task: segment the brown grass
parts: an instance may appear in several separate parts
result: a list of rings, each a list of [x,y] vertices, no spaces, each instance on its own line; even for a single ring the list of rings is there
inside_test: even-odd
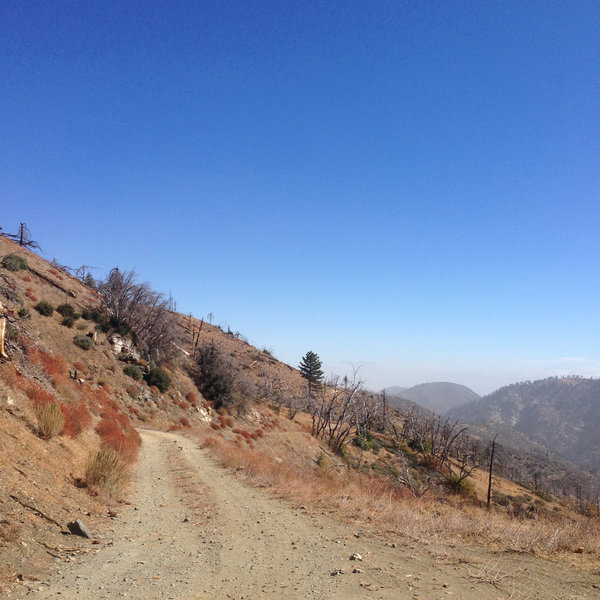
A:
[[[251,451],[243,444],[231,443],[221,436],[209,432],[203,435],[202,443],[223,466],[234,469],[254,485],[271,489],[276,494],[299,504],[311,505],[334,511],[338,515],[355,523],[366,523],[380,527],[389,533],[401,535],[420,543],[469,543],[489,545],[504,550],[551,556],[566,552],[600,555],[600,523],[596,520],[573,514],[569,517],[540,515],[537,519],[518,518],[472,505],[459,498],[451,497],[442,502],[433,498],[406,498],[408,490],[394,486],[389,480],[344,469],[341,473],[321,468],[316,464],[310,468],[289,460],[280,463],[261,451]]]
[[[65,423],[65,418],[60,405],[56,402],[47,402],[37,406],[35,410],[38,434],[43,439],[48,440],[60,434],[63,430]]]
[[[85,480],[88,486],[100,488],[111,491],[115,491],[121,488],[127,479],[128,470],[127,464],[117,451],[109,447],[103,447],[99,451],[91,453],[87,461],[85,469]]]

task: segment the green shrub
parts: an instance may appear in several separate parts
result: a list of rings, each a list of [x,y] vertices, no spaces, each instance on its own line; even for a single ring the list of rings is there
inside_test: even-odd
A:
[[[63,303],[56,308],[56,310],[61,316],[65,317],[70,317],[74,319],[76,318],[76,312],[74,306],[68,303]]]
[[[10,271],[15,272],[21,270],[27,270],[28,266],[27,262],[25,258],[17,254],[11,254],[4,257],[2,263],[4,267]]]
[[[507,506],[513,501],[513,497],[504,493],[497,491],[492,491],[492,500],[496,503],[502,506]]]
[[[212,403],[216,409],[233,405],[234,401],[234,392],[235,370],[218,345],[211,341],[200,346],[197,351],[197,359],[198,369],[196,373],[196,383],[204,398]]]
[[[143,373],[140,367],[136,365],[126,365],[123,370],[125,374],[137,381],[141,380],[143,376]]]
[[[364,450],[370,450],[377,454],[380,450],[382,446],[380,442],[369,432],[362,434],[357,434],[353,439],[353,444],[358,447]]]
[[[21,318],[25,319],[30,318],[30,312],[26,307],[22,307],[18,312],[18,316]]]
[[[91,349],[94,345],[93,339],[83,334],[79,334],[74,337],[73,341],[76,345],[85,350]]]
[[[70,316],[67,316],[63,318],[61,322],[62,325],[71,328],[74,324],[75,320],[74,318]]]
[[[455,475],[451,475],[449,478],[449,483],[453,491],[461,495],[468,496],[474,496],[476,492],[474,483],[468,479],[461,479]]]
[[[168,375],[165,371],[158,367],[152,367],[146,376],[146,381],[149,386],[156,386],[160,391],[162,393],[166,392],[169,388],[171,383],[170,377]]]
[[[49,302],[45,301],[40,301],[34,306],[35,310],[43,316],[50,316],[53,314],[54,310],[53,306]]]

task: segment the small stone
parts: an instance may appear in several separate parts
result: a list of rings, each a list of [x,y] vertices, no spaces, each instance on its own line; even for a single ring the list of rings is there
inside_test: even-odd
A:
[[[345,573],[344,572],[342,569],[335,569],[335,570],[331,572],[331,576],[337,576]]]
[[[362,555],[358,553],[354,553],[348,558],[351,560],[362,561],[363,559]]]
[[[352,573],[363,573],[363,570],[355,567],[354,569],[353,567]]]
[[[90,539],[92,538],[92,534],[84,523],[79,518],[75,521],[67,523],[68,530],[74,535],[78,535]]]

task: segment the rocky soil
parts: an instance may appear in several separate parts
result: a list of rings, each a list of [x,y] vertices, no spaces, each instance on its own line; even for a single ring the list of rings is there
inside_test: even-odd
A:
[[[91,532],[101,543],[87,540],[90,553],[78,556],[74,562],[57,557],[47,579],[25,582],[6,596],[12,598],[112,599],[125,597],[151,599],[252,598],[344,599],[355,598],[392,599],[567,599],[600,598],[600,573],[573,571],[568,564],[479,548],[418,545],[408,540],[391,538],[382,532],[356,530],[308,507],[293,507],[260,489],[248,487],[232,474],[215,465],[194,441],[172,433],[145,431],[130,505],[112,521],[112,529]]]

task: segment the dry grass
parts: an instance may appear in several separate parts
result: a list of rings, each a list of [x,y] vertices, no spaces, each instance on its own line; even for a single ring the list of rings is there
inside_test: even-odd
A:
[[[38,405],[35,409],[37,421],[37,428],[39,436],[43,439],[48,440],[60,434],[63,430],[65,423],[65,417],[59,404],[55,402],[49,402]]]
[[[346,470],[338,472],[321,468],[316,464],[310,468],[292,460],[278,461],[264,453],[226,440],[221,436],[208,431],[202,437],[202,443],[223,466],[233,469],[254,485],[271,489],[274,493],[298,503],[333,510],[341,517],[356,523],[365,523],[382,528],[387,532],[404,536],[420,543],[457,543],[464,542],[488,545],[501,550],[551,556],[566,552],[600,555],[600,521],[574,514],[569,517],[540,515],[537,519],[512,517],[502,512],[489,511],[453,497],[441,501],[429,498],[406,498],[406,490],[397,488],[385,479]]]
[[[122,488],[127,479],[128,472],[127,463],[123,460],[118,452],[112,448],[108,447],[103,447],[99,451],[91,453],[88,458],[85,469],[85,481],[89,487],[100,488],[110,491],[116,491]]]

